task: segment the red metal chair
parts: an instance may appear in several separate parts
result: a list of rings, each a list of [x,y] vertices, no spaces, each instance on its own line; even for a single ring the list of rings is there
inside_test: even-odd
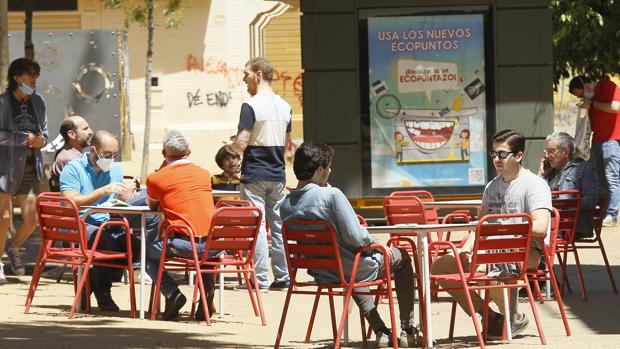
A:
[[[613,275],[601,237],[602,227],[602,223],[606,213],[607,201],[607,194],[603,191],[599,191],[599,201],[596,209],[591,218],[592,219],[594,236],[590,238],[575,239],[575,246],[577,250],[582,249],[600,249],[607,270],[608,276],[613,290],[617,295],[618,291]]]
[[[534,285],[535,294],[541,304],[545,303],[540,289],[539,282],[542,281],[550,281],[557,299],[560,312],[564,325],[567,336],[571,336],[571,332],[566,315],[563,300],[557,282],[553,267],[560,219],[560,212],[554,207],[551,213],[551,226],[548,246],[545,242],[544,239],[535,237],[531,238],[537,240],[540,246],[544,246],[543,253],[543,258],[545,262],[544,268],[538,268],[535,270],[527,270],[528,278]]]
[[[567,267],[567,259],[569,251],[574,255],[576,268],[581,291],[583,300],[587,300],[587,292],[584,280],[577,249],[575,245],[575,231],[580,212],[581,200],[581,195],[579,190],[568,190],[566,191],[552,191],[552,205],[560,212],[560,217],[557,242],[556,247],[556,253],[562,273],[562,278],[561,291],[564,292],[565,287],[568,286],[570,292],[570,285],[568,284]]]
[[[476,235],[469,272],[465,272],[460,259],[455,257],[458,273],[454,274],[430,275],[431,281],[441,281],[455,283],[455,287],[438,289],[439,291],[462,290],[467,298],[468,305],[478,340],[482,349],[485,347],[485,342],[479,325],[475,315],[476,313],[469,292],[473,290],[489,290],[495,288],[503,288],[507,289],[525,287],[529,297],[530,303],[542,344],[546,344],[545,339],[532,293],[528,281],[527,273],[522,271],[527,262],[530,248],[532,220],[528,214],[498,214],[481,217],[476,229]],[[517,263],[521,265],[517,274],[504,277],[489,277],[486,272],[478,272],[491,264],[502,264],[504,263]],[[456,246],[448,241],[436,241],[431,244],[430,248],[437,246],[451,249],[455,256],[459,255]],[[503,224],[491,223],[500,220],[522,218],[522,223]],[[488,306],[486,306],[482,320],[486,323],[488,319]],[[485,305],[490,301],[490,294],[486,291]],[[496,281],[498,284],[489,284]],[[523,281],[519,285],[517,281]]]
[[[328,295],[330,304],[332,328],[334,339],[334,349],[340,348],[340,343],[344,328],[350,302],[352,295],[361,293],[355,291],[356,288],[378,286],[375,290],[362,294],[375,295],[380,294],[389,299],[390,315],[394,348],[398,347],[390,266],[386,264],[385,278],[367,282],[356,282],[356,276],[360,257],[363,252],[374,249],[382,251],[385,261],[389,260],[385,246],[374,244],[361,248],[357,252],[351,272],[350,280],[346,279],[342,264],[336,233],[333,227],[327,221],[313,220],[297,220],[285,222],[282,229],[284,243],[291,282],[287,294],[274,348],[278,349],[280,344],[290,301],[293,294],[315,295],[315,300],[306,335],[305,342],[309,342],[319,300],[321,295]],[[326,284],[320,284],[298,280],[299,271],[303,269],[336,273],[339,277],[337,282]],[[344,296],[345,298],[340,324],[336,330],[335,310],[333,296]],[[360,320],[363,334],[365,331],[365,320],[360,312]],[[363,336],[364,347],[367,343],[366,337]],[[310,288],[315,290],[306,290]]]
[[[175,233],[188,234],[193,250],[193,258],[169,257],[163,252],[160,261],[160,268],[155,286],[155,293],[152,308],[151,319],[154,321],[159,300],[161,280],[163,271],[183,271],[187,270],[196,271],[197,275],[205,274],[234,273],[242,273],[248,286],[248,291],[255,315],[261,317],[262,326],[266,325],[262,303],[252,259],[262,216],[260,209],[253,207],[222,207],[217,209],[212,219],[211,227],[205,243],[205,250],[200,259],[196,249],[194,233],[190,227],[179,225],[172,225],[167,227],[161,251],[167,251],[168,237]],[[209,326],[211,322],[208,310],[205,290],[202,277],[198,277],[195,284],[192,308],[192,316],[195,309],[197,292],[200,292],[206,322]],[[231,256],[210,258],[209,251],[225,251],[227,250],[240,251]],[[234,266],[240,269],[219,269],[223,266]],[[254,280],[252,284],[249,279],[250,274]]]
[[[95,265],[129,270],[131,307],[130,313],[132,318],[135,317],[135,291],[133,279],[133,271],[130,227],[126,220],[105,222],[97,231],[91,248],[88,247],[86,227],[84,221],[80,218],[79,209],[72,200],[63,197],[58,193],[42,193],[37,198],[36,204],[38,221],[42,240],[28,294],[25,306],[25,313],[29,312],[40,278],[46,264],[52,263],[76,267],[80,266],[85,269],[79,284],[74,272],[74,285],[75,297],[68,317],[72,319],[84,288],[86,293],[86,300],[87,312],[90,313],[90,286],[89,279],[90,267]],[[126,233],[127,252],[97,250],[101,235],[107,227],[117,226],[123,228]],[[54,242],[59,242],[59,247],[54,247]],[[115,262],[122,259],[127,261],[124,263]]]
[[[408,197],[414,196],[419,198],[422,203],[427,202],[435,202],[433,195],[429,192],[425,190],[415,190],[413,191],[396,191],[391,193],[388,197],[399,197],[403,196]],[[438,213],[436,208],[431,206],[424,206],[424,213],[426,220],[426,224],[438,224],[439,222]]]

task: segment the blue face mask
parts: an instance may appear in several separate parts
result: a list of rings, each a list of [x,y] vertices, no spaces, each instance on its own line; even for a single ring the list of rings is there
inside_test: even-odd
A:
[[[21,91],[25,94],[30,96],[31,95],[36,91],[29,86],[23,83],[20,83],[19,87]]]

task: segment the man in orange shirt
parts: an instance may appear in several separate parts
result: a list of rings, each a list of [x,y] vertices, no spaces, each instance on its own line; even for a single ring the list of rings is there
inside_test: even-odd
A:
[[[588,111],[593,135],[592,139],[591,156],[598,175],[599,182],[604,190],[610,194],[605,218],[603,222],[603,226],[615,226],[617,222],[618,211],[620,207],[620,123],[618,116],[620,109],[620,90],[614,82],[605,79],[594,81],[586,76],[577,76],[569,82],[569,92],[575,96],[582,99],[578,106]]]
[[[160,209],[165,216],[164,227],[172,225],[183,225],[189,227],[194,232],[197,252],[200,259],[205,247],[206,237],[210,229],[212,217],[215,211],[213,202],[210,172],[190,162],[187,158],[191,152],[188,139],[177,130],[171,130],[164,138],[162,152],[164,160],[159,170],[148,176],[146,184],[147,188],[148,204],[151,209]],[[166,304],[163,316],[163,320],[174,320],[178,315],[180,310],[186,302],[186,298],[180,291],[176,282],[165,271],[162,276],[161,291],[166,300]],[[193,258],[191,243],[187,234],[176,233],[168,241],[167,255],[184,258]],[[146,271],[153,280],[157,279],[158,272],[163,245],[163,241],[159,239],[147,247]],[[209,311],[213,313],[215,309],[213,305],[214,285],[214,279],[212,275],[202,275],[208,300]],[[200,302],[196,314],[196,321],[204,320],[204,313]]]

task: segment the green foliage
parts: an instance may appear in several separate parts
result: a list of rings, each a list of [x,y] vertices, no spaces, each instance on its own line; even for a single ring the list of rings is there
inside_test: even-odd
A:
[[[620,74],[620,1],[616,0],[552,0],[550,7],[552,16],[553,34],[553,51],[554,61],[553,72],[554,86],[557,86],[561,79],[578,74],[587,74],[597,79],[614,74]]]
[[[154,7],[158,9],[163,1],[162,0],[103,0],[105,6],[112,9],[122,9],[125,13],[125,19],[124,23],[127,28],[134,22],[144,26],[147,24],[147,3],[150,1],[154,2]],[[167,0],[161,9],[164,19],[164,24],[165,28],[177,28],[182,21],[184,13],[184,9],[190,5],[193,0]]]

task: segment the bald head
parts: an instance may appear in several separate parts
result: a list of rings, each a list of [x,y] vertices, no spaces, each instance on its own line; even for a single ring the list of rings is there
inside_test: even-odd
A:
[[[75,148],[81,151],[90,145],[90,142],[93,132],[88,123],[82,116],[76,115],[72,115],[64,118],[61,124],[60,133],[64,140],[67,147]]]

